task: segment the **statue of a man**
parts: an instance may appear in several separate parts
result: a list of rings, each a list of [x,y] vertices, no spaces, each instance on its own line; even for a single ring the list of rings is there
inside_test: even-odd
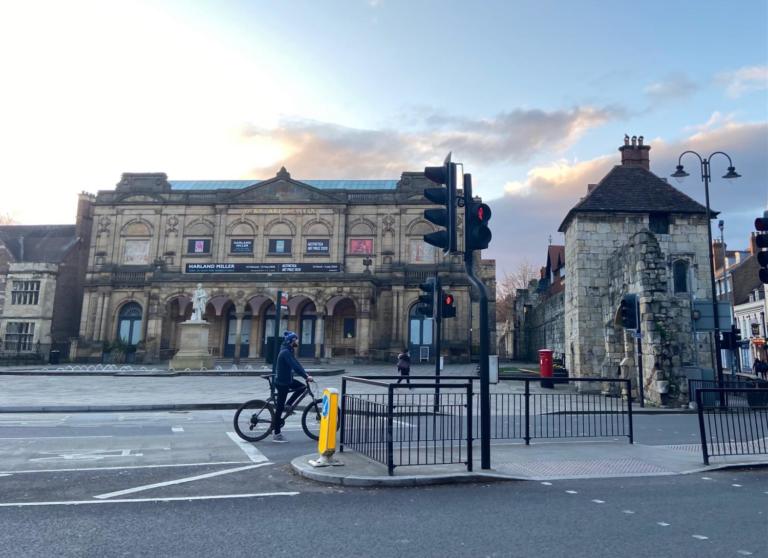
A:
[[[203,316],[208,299],[208,294],[203,288],[202,284],[198,282],[193,298],[193,311],[191,321],[203,321]]]

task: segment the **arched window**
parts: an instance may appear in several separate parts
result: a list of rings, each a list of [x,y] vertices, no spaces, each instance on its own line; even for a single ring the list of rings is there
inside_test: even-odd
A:
[[[688,263],[683,260],[678,260],[673,263],[673,275],[674,293],[688,293]]]
[[[119,314],[118,323],[118,337],[125,343],[129,345],[136,345],[141,339],[142,308],[138,303],[130,302],[122,307]]]

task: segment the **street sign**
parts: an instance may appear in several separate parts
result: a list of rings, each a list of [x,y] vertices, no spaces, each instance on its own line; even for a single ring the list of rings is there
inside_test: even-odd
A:
[[[707,300],[696,300],[693,304],[693,311],[694,329],[697,331],[714,331],[714,312],[712,302]],[[730,302],[718,302],[719,330],[730,330],[732,323],[732,314]]]
[[[642,333],[639,331],[632,331],[632,337],[636,339],[641,339],[642,337]]]

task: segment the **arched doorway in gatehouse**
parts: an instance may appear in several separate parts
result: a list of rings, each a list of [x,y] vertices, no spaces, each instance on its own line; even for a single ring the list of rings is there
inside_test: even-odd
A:
[[[409,311],[409,322],[408,345],[412,361],[418,362],[422,360],[427,360],[432,357],[433,349],[433,319],[425,317],[424,315],[417,312],[417,308],[421,305],[417,303],[412,305]]]

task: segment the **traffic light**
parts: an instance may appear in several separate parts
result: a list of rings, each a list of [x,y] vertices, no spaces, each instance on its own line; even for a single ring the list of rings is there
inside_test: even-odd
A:
[[[622,327],[626,329],[638,329],[638,310],[637,295],[632,294],[628,294],[623,296],[620,305],[620,319]]]
[[[759,249],[768,248],[768,211],[765,211],[762,218],[755,219],[755,228],[758,233],[755,239],[756,245]],[[759,273],[759,277],[762,283],[768,283],[768,252],[761,250],[755,255],[760,266]]]
[[[737,344],[742,340],[741,335],[741,330],[735,325],[736,324],[732,325],[732,332],[734,344]]]
[[[487,204],[471,200],[465,200],[465,252],[469,253],[473,251],[486,249],[491,241],[492,235],[491,231],[488,226],[488,222],[491,217],[491,209]]]
[[[736,349],[734,337],[732,331],[721,331],[721,349],[732,350]]]
[[[452,294],[448,293],[442,292],[441,297],[442,302],[441,307],[441,311],[440,318],[454,318],[456,315],[455,298]]]
[[[435,318],[435,299],[439,290],[439,281],[434,277],[429,279],[424,283],[420,284],[420,289],[426,294],[421,294],[418,298],[419,305],[416,310],[416,312],[430,318]]]
[[[431,202],[445,207],[438,209],[424,209],[424,216],[426,220],[444,229],[424,235],[424,241],[429,244],[442,249],[445,254],[457,252],[456,229],[456,210],[457,190],[463,183],[463,165],[450,162],[451,154],[449,153],[443,165],[438,167],[426,167],[424,171],[426,178],[433,182],[445,186],[424,188],[424,196]]]

